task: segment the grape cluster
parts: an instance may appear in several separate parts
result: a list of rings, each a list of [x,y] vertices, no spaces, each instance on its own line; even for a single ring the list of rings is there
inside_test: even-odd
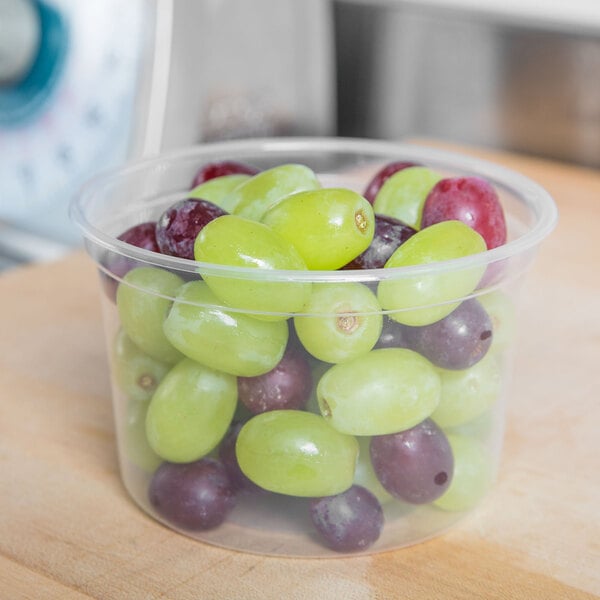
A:
[[[341,187],[323,187],[314,171],[301,164],[286,164],[262,170],[230,160],[201,166],[186,199],[175,201],[154,222],[142,222],[119,235],[120,240],[150,251],[196,261],[197,273],[192,277],[116,255],[107,258],[104,272],[109,274],[120,324],[111,355],[116,384],[128,401],[124,446],[129,462],[147,474],[149,501],[157,516],[182,531],[202,531],[220,526],[240,501],[260,502],[265,494],[305,498],[306,513],[325,546],[339,552],[360,552],[376,543],[384,527],[386,508],[396,503],[463,512],[478,502],[488,487],[492,467],[481,439],[468,434],[471,426],[486,415],[500,394],[502,336],[510,327],[510,313],[499,294],[478,294],[485,268],[476,264],[460,270],[425,270],[409,277],[379,277],[364,281],[294,279],[293,272],[322,271],[395,273],[394,269],[428,265],[481,253],[506,242],[506,226],[499,198],[490,183],[474,177],[444,177],[425,166],[407,161],[387,163],[368,181],[363,194]],[[239,277],[217,266],[291,273],[289,278]]]

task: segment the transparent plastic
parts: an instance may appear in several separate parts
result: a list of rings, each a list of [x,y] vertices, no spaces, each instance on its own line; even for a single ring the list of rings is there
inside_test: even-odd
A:
[[[143,510],[172,529],[205,542],[241,551],[275,555],[320,557],[345,555],[329,548],[310,517],[316,497],[334,495],[353,484],[364,486],[379,500],[385,521],[376,542],[352,549],[351,554],[379,552],[410,545],[443,532],[479,505],[496,478],[503,440],[505,405],[508,397],[519,288],[541,241],[553,230],[558,214],[549,193],[528,178],[494,164],[430,148],[383,141],[325,138],[279,138],[207,144],[134,164],[91,180],[71,206],[71,216],[83,232],[86,248],[98,266],[108,352],[110,357],[115,422],[122,479],[131,497]],[[288,163],[304,164],[315,171],[323,187],[346,187],[362,193],[373,174],[389,161],[417,161],[444,176],[475,175],[488,179],[499,195],[508,225],[508,243],[491,250],[443,262],[397,268],[328,271],[272,270],[201,263],[151,252],[119,241],[116,236],[137,223],[156,220],[175,201],[186,198],[197,169],[203,164],[224,159],[249,163],[261,169]],[[231,425],[239,423],[248,435],[237,445],[242,471],[267,491],[249,485],[235,494],[235,506],[220,525],[203,528],[182,526],[148,498],[153,478],[160,464],[219,460]],[[448,486],[435,500],[407,500],[380,483],[386,478],[373,470],[373,439],[416,428],[426,421],[439,429],[452,451],[454,466],[438,482]],[[416,330],[414,314],[436,322],[468,303],[476,303],[490,323],[485,350],[473,365],[446,368],[435,363],[420,346],[394,338],[398,323]],[[242,388],[274,369],[289,349],[300,352],[304,376],[302,401],[290,410],[312,413],[305,428],[280,426],[286,446],[283,450],[272,439],[269,421],[252,437],[246,423],[260,421],[241,400]],[[184,412],[178,421],[168,409],[169,394],[161,383],[178,371],[200,369],[210,381],[201,406],[215,405],[204,423],[189,400],[171,410]],[[380,302],[384,287],[400,298],[408,288],[438,290],[425,301]],[[219,283],[253,298],[252,306],[219,301]],[[169,420],[171,448],[157,442],[155,414]],[[262,299],[297,300],[292,310],[270,302],[264,310]],[[402,469],[401,461],[382,470]],[[175,386],[172,397],[185,393]]]

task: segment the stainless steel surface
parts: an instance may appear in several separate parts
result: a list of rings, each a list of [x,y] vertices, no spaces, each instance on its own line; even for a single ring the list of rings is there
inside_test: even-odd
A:
[[[335,69],[333,49],[332,9],[329,0],[222,0],[218,1],[176,0],[156,0],[155,59],[150,81],[146,81],[148,103],[141,102],[137,150],[147,154],[212,140],[283,135],[325,135],[335,131]]]
[[[338,129],[340,134],[394,139],[409,136],[435,136],[457,141],[497,147],[600,167],[600,27],[597,22],[584,26],[530,19],[524,21],[470,11],[426,8],[414,2],[368,2],[335,0],[338,107]]]

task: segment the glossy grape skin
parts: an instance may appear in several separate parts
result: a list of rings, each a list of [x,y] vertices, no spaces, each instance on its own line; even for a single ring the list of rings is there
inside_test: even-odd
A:
[[[446,492],[433,502],[436,507],[449,511],[463,511],[468,510],[479,504],[491,485],[493,476],[493,468],[491,457],[482,444],[472,438],[457,434],[449,434],[448,438],[454,457],[454,472],[452,481]]]
[[[260,221],[266,212],[287,196],[298,192],[318,189],[321,187],[318,178],[312,170],[304,165],[294,164],[283,164],[259,173],[237,187],[231,193],[226,202],[231,208],[232,213],[251,220]]]
[[[158,387],[151,400],[146,418],[146,432],[149,444],[155,452],[165,460],[177,463],[194,461],[206,455],[217,446],[227,431],[232,420],[237,401],[237,391],[236,378],[231,375],[213,370],[188,359],[184,359],[167,374]]]
[[[374,236],[375,219],[372,207],[362,196],[348,189],[336,188],[326,188],[296,193],[286,197],[266,212],[262,218],[262,222],[269,226],[296,248],[306,264],[307,268],[313,270],[337,270],[358,256],[368,248]]]
[[[227,472],[232,485],[236,492],[255,493],[265,491],[247,478],[241,470],[238,462],[235,449],[238,436],[244,422],[234,422],[227,433],[222,440],[219,446],[218,455],[219,459],[224,466]]]
[[[181,353],[211,368],[235,375],[249,377],[263,374],[274,368],[283,356],[288,340],[288,324],[284,321],[263,321],[241,313],[224,309],[221,302],[212,292],[204,281],[192,281],[182,286],[164,323],[163,329],[167,338]]]
[[[395,280],[382,280],[378,287],[378,298],[383,309],[393,311],[389,316],[401,323],[413,326],[428,325],[445,317],[457,307],[461,299],[474,291],[485,270],[484,264],[458,269],[401,277]],[[446,221],[421,230],[410,238],[398,248],[386,263],[385,268],[393,268],[429,264],[477,254],[486,250],[485,242],[479,234],[460,221]]]
[[[444,432],[429,418],[409,430],[382,436],[375,436],[371,439],[370,450],[373,467],[384,488],[394,497],[413,504],[424,504],[437,500],[448,488],[452,480],[454,465],[452,450]]]
[[[406,329],[405,337],[409,341],[410,347],[429,359],[433,364],[444,369],[462,370],[471,367],[484,357],[491,345],[493,336],[491,320],[479,302],[472,298],[464,301],[448,315],[442,319],[429,325]]]
[[[294,246],[266,225],[234,215],[227,215],[214,220],[202,229],[195,242],[195,257],[197,261],[230,266],[269,270],[306,270],[306,265]],[[296,281],[261,281],[260,277],[252,278],[237,278],[211,274],[200,267],[200,273],[215,295],[228,306],[254,312],[263,318],[276,319],[286,319],[290,313],[298,312],[303,306],[310,293],[311,283]]]
[[[382,485],[377,476],[371,463],[370,450],[370,445],[371,437],[365,436],[358,436],[357,440],[359,444],[359,457],[357,462],[355,471],[354,484],[361,486],[373,494],[378,500],[382,504],[389,502],[393,497]]]
[[[395,161],[387,164],[378,171],[371,179],[367,185],[363,194],[364,198],[372,204],[374,203],[377,194],[383,185],[391,176],[400,171],[407,168],[417,166],[422,166],[417,163],[408,161]]]
[[[238,436],[236,453],[241,470],[254,483],[267,490],[281,494],[304,497],[311,497],[333,495],[344,491],[352,485],[358,450],[358,444],[355,438],[338,432],[330,427],[321,416],[308,412],[293,410],[275,410],[256,415],[244,424]]]
[[[358,485],[354,485],[347,490],[337,495],[312,499],[309,505],[310,516],[325,545],[338,552],[349,552],[365,550],[371,546],[379,537],[384,524],[383,510],[376,497],[368,490]]]
[[[227,206],[228,198],[233,190],[242,183],[250,179],[251,175],[239,174],[230,174],[211,179],[193,188],[188,194],[189,198],[202,199],[210,202],[220,207],[228,213],[232,210]]]
[[[439,174],[425,167],[416,166],[403,169],[387,179],[376,196],[373,206],[375,213],[387,215],[400,220],[416,229],[420,229],[423,206],[430,191],[441,178]]]
[[[156,227],[156,238],[160,251],[164,254],[194,260],[194,244],[197,236],[204,226],[214,219],[227,213],[217,205],[205,200],[193,199],[186,199],[175,203],[166,209],[159,218]]]
[[[117,307],[122,328],[133,342],[143,351],[159,361],[172,364],[180,360],[182,356],[171,344],[163,332],[163,323],[172,304],[171,298],[175,297],[183,282],[178,275],[157,267],[137,267],[126,274],[117,291]]]
[[[208,181],[218,178],[231,175],[242,175],[253,176],[261,171],[257,168],[248,164],[230,160],[225,160],[221,161],[216,161],[208,163],[199,168],[195,175],[191,185],[192,189]]]
[[[315,284],[309,299],[303,310],[308,316],[297,315],[294,319],[294,325],[298,338],[306,350],[319,360],[332,363],[345,362],[370,351],[378,340],[382,325],[381,309],[375,295],[364,284],[348,282],[343,284]]]
[[[123,330],[119,330],[113,342],[111,357],[113,373],[118,386],[124,395],[133,400],[145,401],[150,400],[156,388],[171,366],[157,360],[140,350],[131,340]]]
[[[188,531],[201,531],[215,528],[223,522],[235,506],[236,496],[224,466],[216,460],[209,457],[189,464],[179,464],[163,463],[155,473],[150,483],[148,494],[150,503],[159,515],[173,526]]]
[[[431,417],[440,427],[445,428],[459,426],[472,421],[486,412],[497,400],[500,394],[502,385],[502,375],[499,363],[496,356],[488,354],[483,359],[473,366],[464,370],[452,370],[438,369],[442,386],[441,401]]]
[[[146,435],[146,428],[145,423],[149,402],[148,400],[139,400],[129,399],[127,402],[125,419],[122,424],[121,437],[122,449],[124,457],[131,463],[146,472],[153,473],[163,461],[153,450],[148,443]]]
[[[281,360],[270,372],[254,377],[238,377],[238,391],[239,399],[254,415],[271,410],[304,408],[312,390],[312,384],[311,367],[304,353],[288,346]]]
[[[506,244],[507,234],[507,229],[503,210],[496,192],[494,188],[488,181],[478,177],[454,177],[440,180],[429,193],[424,205],[421,226],[424,228],[439,222],[450,220],[460,220],[478,232],[484,238],[488,250]]]
[[[344,433],[363,436],[387,434],[411,428],[432,414],[438,405],[441,392],[441,382],[435,368],[424,358],[412,350],[396,348],[385,348],[371,351],[350,361],[332,366],[321,378],[317,387],[317,395],[322,415],[333,428]]]
[[[343,269],[377,269],[382,268],[393,253],[399,246],[416,233],[415,229],[396,219],[385,215],[375,214],[375,226],[373,238],[368,248],[353,260],[343,266]]]

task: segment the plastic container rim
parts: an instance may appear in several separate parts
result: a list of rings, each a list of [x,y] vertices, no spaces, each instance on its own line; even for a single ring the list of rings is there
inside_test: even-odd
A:
[[[69,208],[70,218],[81,230],[85,239],[114,253],[154,266],[182,271],[264,281],[329,282],[354,282],[377,281],[472,268],[511,258],[536,247],[556,226],[558,212],[552,196],[541,186],[529,178],[513,170],[489,161],[450,151],[402,142],[338,137],[283,137],[279,138],[257,138],[206,143],[164,153],[155,157],[128,162],[124,165],[97,175],[84,184],[71,202]],[[92,224],[86,216],[86,207],[111,184],[139,172],[197,156],[199,160],[209,162],[211,153],[223,155],[218,160],[225,159],[224,153],[232,160],[239,159],[238,154],[274,155],[285,152],[316,153],[322,152],[367,155],[372,159],[419,161],[432,168],[443,167],[451,171],[458,170],[488,179],[492,184],[509,189],[534,214],[535,222],[526,233],[496,248],[465,257],[425,264],[381,269],[320,271],[314,270],[271,270],[206,263],[160,254],[128,244],[106,233]]]

